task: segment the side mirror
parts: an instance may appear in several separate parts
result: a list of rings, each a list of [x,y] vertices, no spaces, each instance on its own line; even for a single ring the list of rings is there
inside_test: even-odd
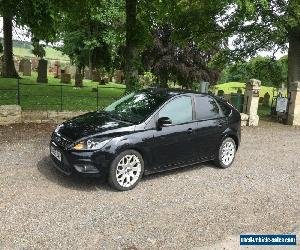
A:
[[[168,117],[160,117],[157,121],[157,127],[159,128],[166,127],[172,125],[172,122],[170,118]]]

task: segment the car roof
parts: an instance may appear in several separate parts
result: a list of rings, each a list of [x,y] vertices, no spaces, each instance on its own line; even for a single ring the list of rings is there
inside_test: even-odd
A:
[[[211,96],[210,94],[198,92],[196,91],[184,89],[172,88],[165,88],[155,87],[151,87],[144,90],[146,90],[152,91],[151,92],[160,94],[162,93],[170,96],[174,96],[182,94],[189,94],[206,95]]]

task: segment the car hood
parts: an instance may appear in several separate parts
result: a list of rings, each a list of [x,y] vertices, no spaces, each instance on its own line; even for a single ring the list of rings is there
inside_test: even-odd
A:
[[[79,140],[79,139],[108,131],[127,127],[132,126],[132,124],[114,119],[106,112],[92,112],[79,116],[67,121],[60,125],[56,132],[74,141]]]

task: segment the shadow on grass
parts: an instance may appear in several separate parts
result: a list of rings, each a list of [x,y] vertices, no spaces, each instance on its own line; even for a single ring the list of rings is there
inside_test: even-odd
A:
[[[62,187],[70,189],[83,191],[87,192],[96,191],[100,190],[110,192],[119,192],[109,187],[106,176],[98,177],[84,176],[77,174],[73,174],[69,176],[65,175],[55,168],[53,163],[50,157],[45,157],[37,163],[37,167],[40,173],[44,176],[50,181]],[[187,166],[165,171],[143,176],[142,181],[143,185],[147,184],[147,180],[157,179],[161,179],[162,182],[165,177],[182,173],[186,173],[194,171],[197,169],[206,168],[204,167],[214,168],[221,171],[222,170],[214,165],[213,162],[207,162],[203,163],[199,163]]]

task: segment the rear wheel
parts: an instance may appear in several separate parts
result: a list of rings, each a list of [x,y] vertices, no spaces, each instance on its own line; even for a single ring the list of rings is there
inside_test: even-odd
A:
[[[143,174],[144,170],[144,162],[141,155],[137,151],[133,150],[126,150],[118,155],[114,160],[111,165],[109,175],[109,182],[112,187],[120,191],[126,191],[132,189],[137,185],[141,178]]]
[[[228,137],[223,140],[221,145],[219,149],[218,156],[215,161],[216,165],[222,168],[227,168],[231,166],[235,158],[236,150],[236,144],[234,140],[232,138]]]

